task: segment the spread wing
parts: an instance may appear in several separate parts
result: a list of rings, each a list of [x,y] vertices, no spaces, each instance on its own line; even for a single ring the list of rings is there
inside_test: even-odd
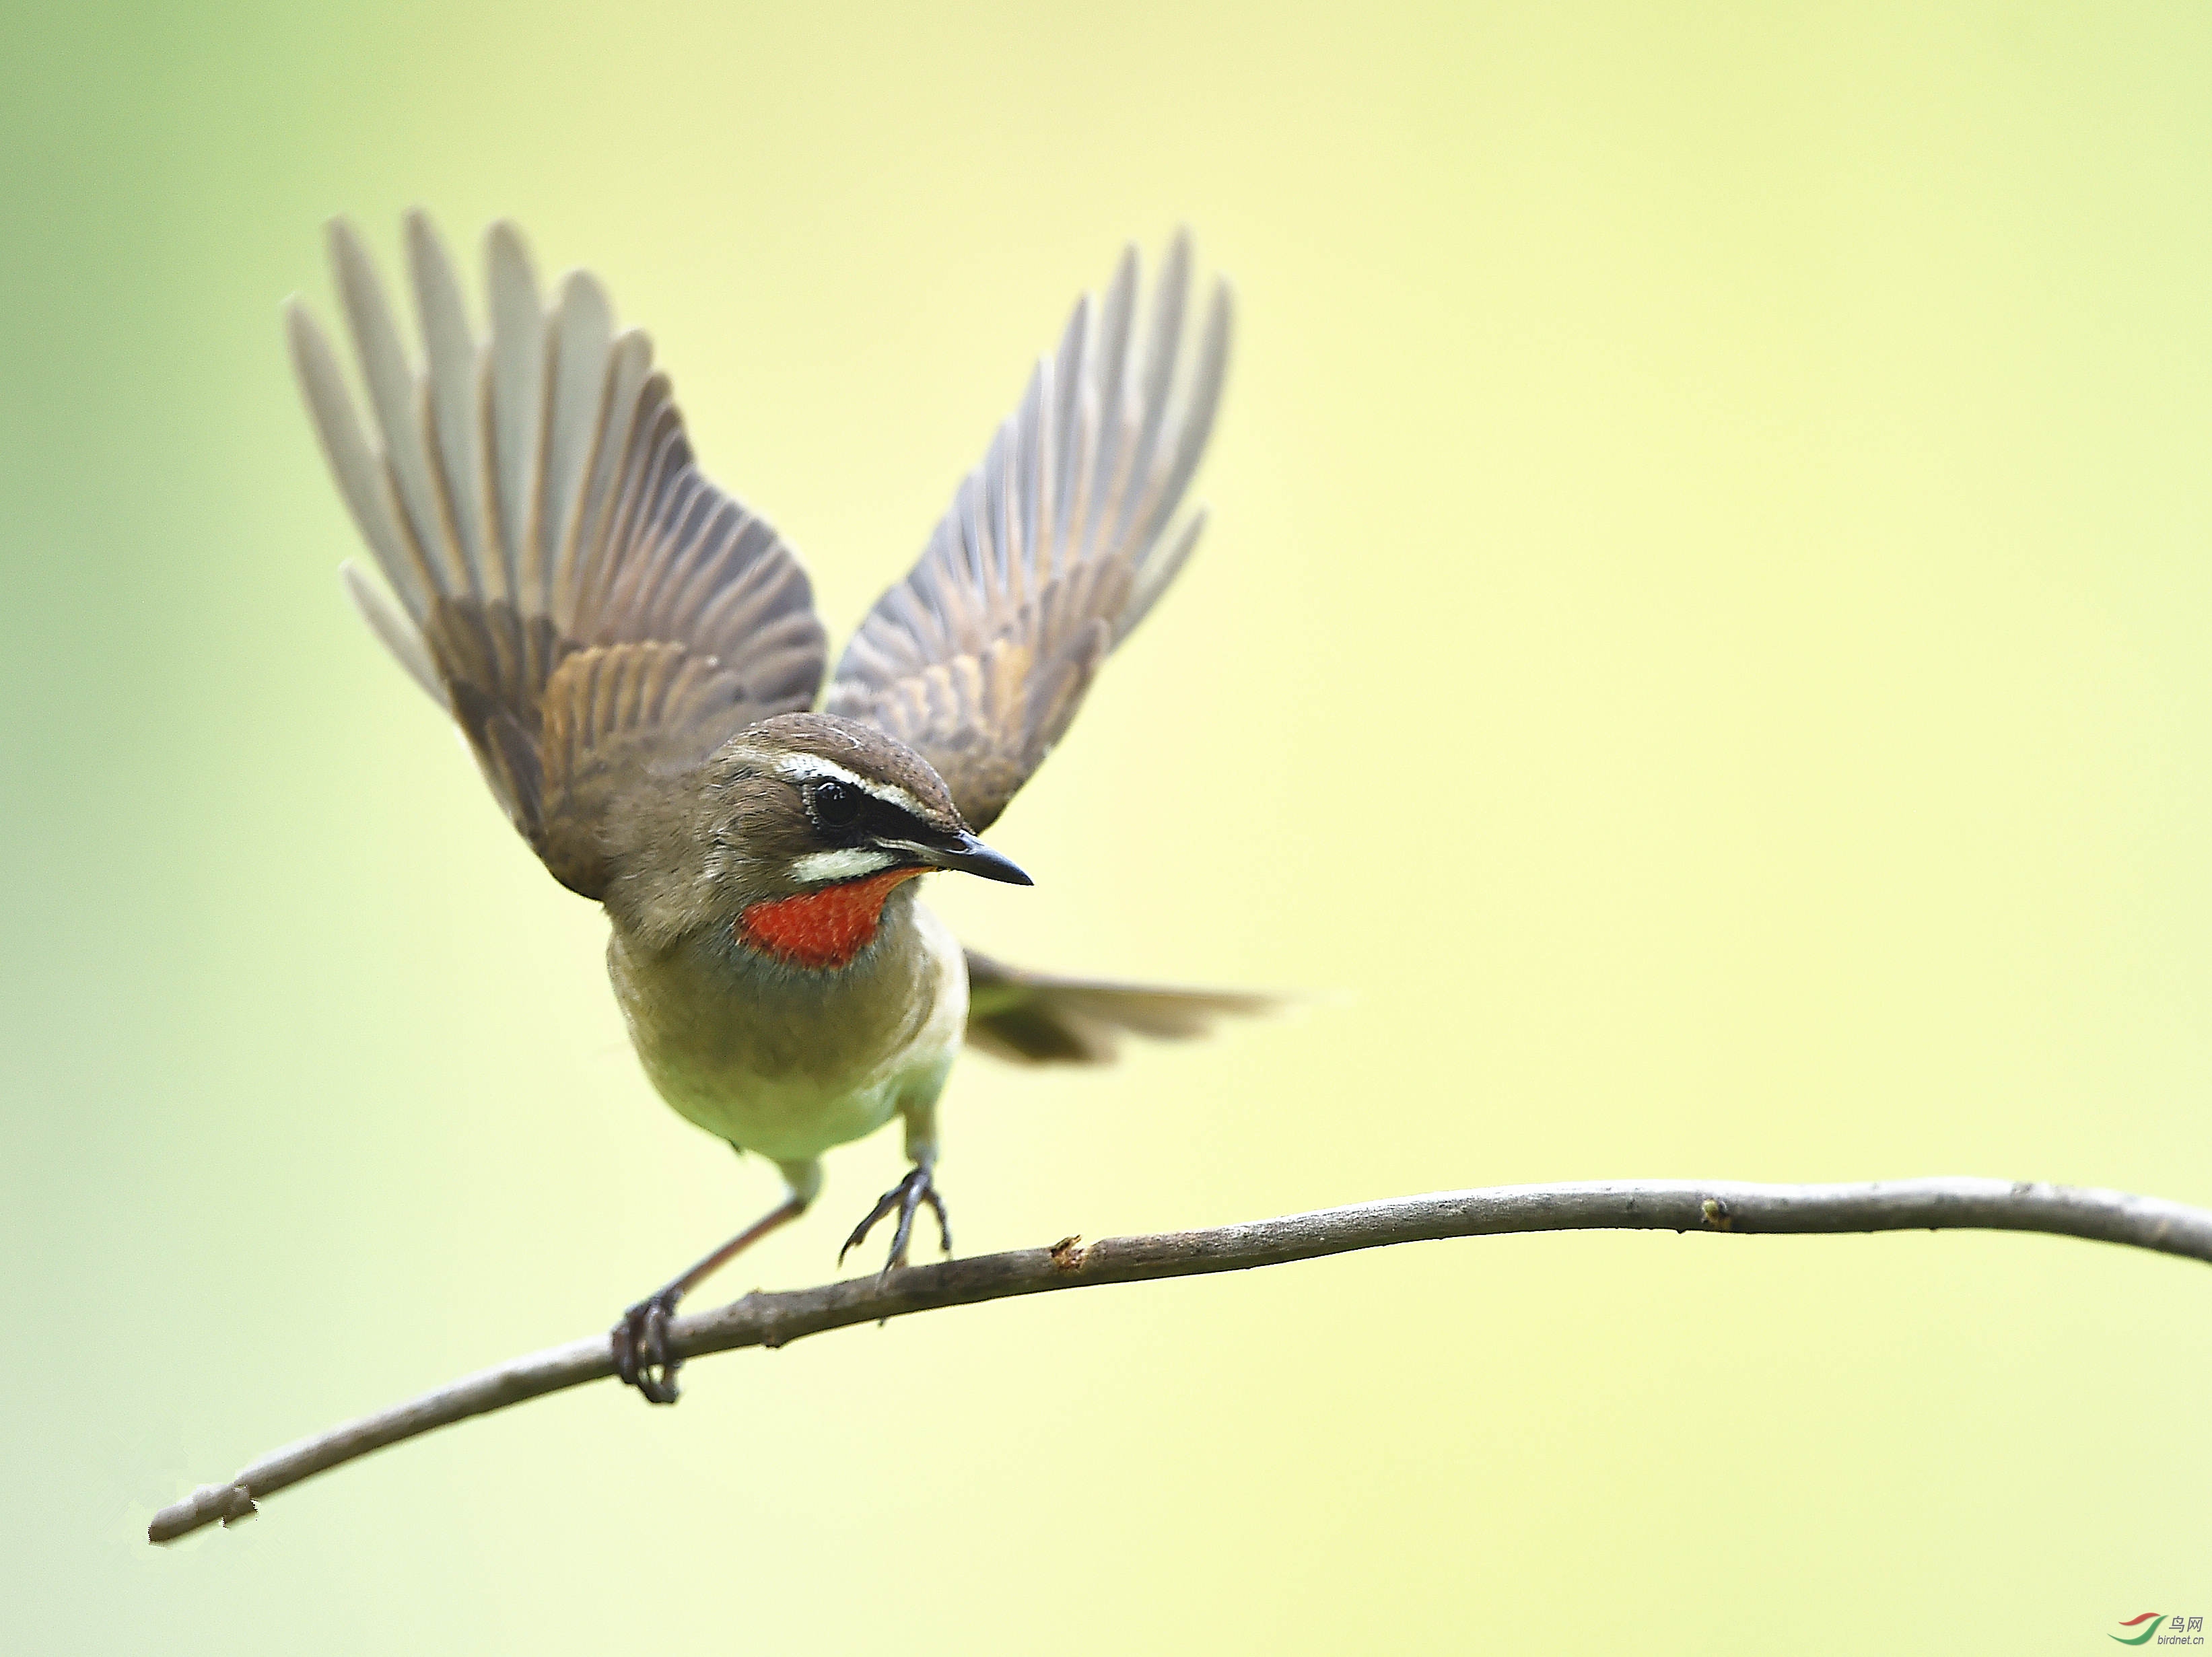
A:
[[[1106,1063],[1115,1057],[1120,1035],[1128,1033],[1158,1040],[1186,1039],[1206,1034],[1218,1017],[1258,1014],[1279,1005],[1279,998],[1263,994],[1124,985],[1060,978],[1010,968],[970,950],[965,955],[970,988],[966,1040],[1003,1060],[1026,1063]]]
[[[1137,254],[1127,252],[1102,302],[1079,301],[1055,353],[1039,361],[1019,407],[1001,426],[981,465],[964,480],[913,573],[879,599],[842,656],[826,711],[871,721],[917,749],[939,771],[971,828],[987,828],[1065,731],[1102,661],[1135,627],[1187,561],[1203,523],[1202,511],[1170,525],[1212,428],[1228,352],[1231,307],[1226,285],[1216,281],[1197,326],[1190,325],[1190,244],[1176,237],[1139,319]]]
[[[349,562],[343,579],[363,617],[404,668],[459,724],[510,819],[565,885],[595,898],[604,887],[603,827],[616,801],[648,768],[695,763],[747,724],[811,705],[822,678],[826,647],[803,566],[773,530],[698,470],[665,375],[653,369],[650,340],[637,329],[617,333],[608,296],[588,272],[570,273],[550,307],[543,304],[520,235],[503,222],[487,234],[489,337],[472,331],[447,252],[426,215],[406,219],[408,258],[426,352],[418,365],[403,343],[374,266],[349,224],[330,226],[332,264],[377,429],[365,433],[326,337],[295,300],[288,308],[288,331],[298,379],[338,486],[392,597]]]

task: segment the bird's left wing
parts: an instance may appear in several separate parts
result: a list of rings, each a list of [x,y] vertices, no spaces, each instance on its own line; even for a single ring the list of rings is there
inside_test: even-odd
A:
[[[1172,521],[1212,429],[1230,345],[1231,302],[1226,284],[1215,281],[1193,326],[1189,240],[1176,236],[1139,317],[1138,256],[1127,252],[1102,302],[1079,301],[1055,352],[1039,361],[1019,407],[1002,425],[981,465],[964,480],[914,571],[879,599],[842,656],[825,709],[878,725],[921,753],[939,771],[971,828],[987,828],[1065,731],[1103,659],[1136,627],[1191,553],[1204,513]]]

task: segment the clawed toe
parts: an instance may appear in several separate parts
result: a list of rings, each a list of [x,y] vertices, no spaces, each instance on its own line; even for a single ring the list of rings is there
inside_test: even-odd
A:
[[[618,1377],[654,1405],[673,1405],[680,1394],[675,1377],[682,1362],[673,1352],[668,1338],[668,1324],[681,1297],[681,1290],[665,1290],[629,1307],[610,1333]]]
[[[804,1192],[794,1183],[786,1201],[653,1294],[629,1308],[610,1333],[612,1354],[618,1377],[653,1404],[674,1404],[679,1396],[675,1377],[682,1361],[673,1350],[669,1333],[670,1322],[684,1296],[745,1247],[803,1213],[819,1178],[808,1165],[794,1172],[805,1181]]]
[[[932,1167],[927,1162],[916,1164],[903,1180],[883,1194],[842,1247],[838,1258],[841,1266],[847,1253],[862,1243],[882,1219],[896,1211],[897,1219],[889,1256],[880,1275],[884,1279],[907,1264],[908,1248],[916,1214],[926,1203],[935,1217],[944,1252],[951,1252],[946,1208],[933,1183]]]

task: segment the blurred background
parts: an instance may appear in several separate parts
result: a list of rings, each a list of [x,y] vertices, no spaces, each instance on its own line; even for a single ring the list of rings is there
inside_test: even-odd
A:
[[[1645,1650],[2086,1651],[2146,1607],[2212,1613],[2211,1278],[2192,1264],[2041,1236],[1541,1236],[1421,1246],[1248,1275],[1000,1303],[698,1363],[672,1412],[595,1386],[416,1442],[276,1498],[253,1523],[151,1550],[153,1509],[279,1443],[520,1352],[587,1332],[774,1199],[775,1183],[662,1108],[636,1070],[602,976],[603,920],[537,867],[431,708],[349,613],[333,570],[356,544],[297,404],[277,325],[289,292],[332,316],[319,225],[349,212],[390,265],[405,207],[429,207],[476,271],[483,224],[519,218],[547,277],[587,262],[659,341],[707,464],[806,555],[836,637],[903,570],[1080,290],[1186,222],[1242,305],[1200,554],[994,836],[1037,888],[938,882],[933,898],[981,947],[1036,967],[1333,992],[1305,1014],[1081,1075],[963,1064],[947,1096],[945,1187],[967,1251],[1226,1221],[1438,1187],[1611,1175],[1830,1180],[1959,1172],[2100,1184],[2212,1203],[2212,19],[2197,5],[805,7],[290,3],[8,8],[0,56],[1,833],[12,945],[0,968],[0,1303],[12,1402],[0,1438],[0,1565],[11,1649],[210,1651],[1436,1651],[1562,1640]],[[842,1232],[901,1167],[891,1133],[833,1155],[823,1207],[719,1281],[726,1294],[824,1280]]]

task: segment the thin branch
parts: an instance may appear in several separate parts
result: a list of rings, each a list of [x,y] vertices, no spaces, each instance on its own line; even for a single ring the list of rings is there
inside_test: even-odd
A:
[[[880,1283],[874,1275],[797,1291],[759,1292],[671,1326],[672,1345],[684,1359],[750,1346],[774,1347],[823,1331],[946,1307],[1065,1289],[1235,1271],[1413,1241],[1475,1235],[1595,1229],[1790,1234],[1960,1229],[2033,1231],[2118,1243],[2212,1263],[2212,1213],[2160,1199],[2101,1190],[1967,1177],[1852,1184],[1789,1185],[1651,1181],[1511,1187],[1397,1199],[1202,1230],[1057,1245],[908,1268]],[[149,1540],[163,1544],[219,1520],[227,1524],[253,1513],[257,1499],[378,1449],[466,1418],[615,1374],[609,1336],[598,1334],[479,1372],[380,1413],[357,1419],[264,1456],[224,1484],[206,1486],[155,1515]]]

